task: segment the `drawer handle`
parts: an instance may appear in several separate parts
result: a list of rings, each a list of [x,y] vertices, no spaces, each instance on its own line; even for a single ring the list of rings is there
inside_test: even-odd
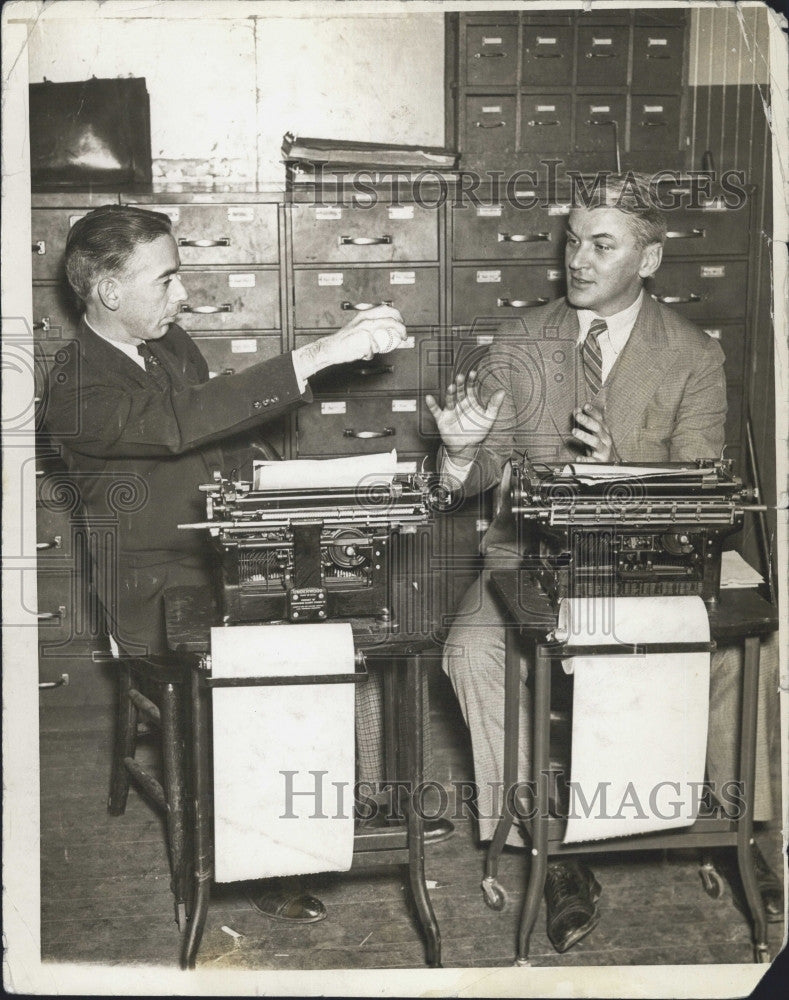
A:
[[[587,59],[598,58],[614,58],[617,54],[612,52],[593,51],[589,51],[584,54]]]
[[[38,255],[45,255],[46,251],[46,243],[43,239],[32,243],[32,252]]]
[[[233,307],[231,303],[224,303],[221,305],[215,306],[211,305],[191,306],[187,304],[182,305],[179,311],[183,313],[199,314],[204,315],[208,314],[229,313],[233,311]]]
[[[555,52],[542,52],[538,51],[534,53],[535,58],[550,59],[559,59],[564,58],[564,54]]]
[[[366,311],[381,306],[393,307],[393,300],[383,300],[378,303],[369,303],[365,302],[355,303],[346,300],[341,303],[341,310],[346,311]]]
[[[672,304],[693,303],[702,301],[702,295],[692,292],[687,296],[657,295],[653,295],[653,298],[662,303],[667,304]]]
[[[215,239],[191,239],[180,238],[176,241],[179,247],[207,248],[214,247],[226,247],[230,246],[230,239],[226,237]]]
[[[503,127],[506,125],[506,121],[502,120],[496,122],[488,123],[477,121],[474,123],[476,127],[487,129],[491,129]]]
[[[562,123],[558,120],[528,120],[526,124],[530,127],[540,126],[541,127],[554,126],[558,126]]]
[[[394,436],[396,432],[395,428],[387,427],[379,431],[365,430],[357,431],[346,428],[343,433],[343,437],[365,440]]]
[[[524,243],[543,242],[550,241],[550,234],[546,232],[542,232],[527,234],[513,234],[498,232],[498,242]]]
[[[40,330],[44,332],[49,332],[51,328],[51,321],[50,317],[42,317],[40,321],[33,323],[33,330]]]
[[[40,612],[36,615],[38,622],[52,621],[56,620],[60,621],[64,618],[66,610],[65,606],[60,606],[57,611],[45,612]]]
[[[366,246],[371,245],[388,245],[392,243],[392,237],[388,234],[375,237],[360,237],[340,236],[339,241],[340,245]]]
[[[646,52],[646,59],[657,60],[668,60],[672,58],[671,55],[659,53],[661,54]]]
[[[54,549],[60,549],[62,546],[62,536],[56,534],[50,542],[36,542],[36,548],[38,551]]]
[[[530,300],[525,300],[502,298],[497,298],[497,307],[504,308],[525,308],[543,305],[548,303],[549,299],[541,297]]]
[[[506,56],[506,51],[500,51],[498,52],[494,52],[486,53],[478,52],[474,53],[474,58],[478,59],[483,58],[502,58]]]
[[[666,234],[666,239],[687,239],[706,238],[706,229],[702,228],[701,229],[695,228],[690,230],[668,231]]]
[[[355,362],[350,365],[353,372],[358,375],[366,377],[394,373],[394,365],[388,364],[382,364],[374,365],[364,362]]]
[[[45,682],[39,682],[38,686],[39,690],[45,690],[68,686],[69,682],[69,676],[67,673],[63,673],[57,681]]]
[[[653,120],[642,120],[639,124],[643,127],[653,127],[657,126],[664,127],[668,125],[667,121],[663,119],[657,119]]]

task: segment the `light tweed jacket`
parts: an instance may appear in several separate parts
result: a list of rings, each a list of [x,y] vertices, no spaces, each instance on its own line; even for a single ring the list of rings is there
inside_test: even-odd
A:
[[[646,295],[626,345],[593,402],[602,407],[620,459],[625,462],[657,462],[719,457],[724,443],[724,426],[727,408],[723,353],[718,343],[682,316]],[[576,311],[563,299],[526,312],[521,320],[501,325],[487,354],[478,367],[481,399],[486,403],[497,388],[505,389],[505,397],[494,427],[477,454],[463,489],[468,496],[499,485],[506,460],[526,452],[532,462],[574,461],[583,455],[571,436],[573,410],[588,399],[577,341],[579,328]],[[485,537],[484,547],[514,543],[513,519],[499,515]]]

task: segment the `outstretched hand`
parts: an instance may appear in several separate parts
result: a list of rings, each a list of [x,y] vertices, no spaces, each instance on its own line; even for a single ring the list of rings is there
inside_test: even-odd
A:
[[[459,374],[447,388],[443,409],[433,395],[427,395],[424,400],[435,421],[447,454],[450,458],[468,462],[473,458],[477,448],[487,437],[498,415],[505,393],[502,388],[494,392],[487,406],[483,406],[477,395],[477,373],[473,370],[466,376]]]

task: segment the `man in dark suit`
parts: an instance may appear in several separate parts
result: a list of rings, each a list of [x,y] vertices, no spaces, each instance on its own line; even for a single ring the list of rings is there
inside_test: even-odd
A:
[[[112,205],[99,208],[77,221],[69,233],[65,257],[67,278],[85,309],[74,341],[57,353],[49,375],[44,423],[46,431],[58,443],[91,523],[109,526],[95,565],[97,588],[107,614],[108,629],[120,650],[133,656],[166,652],[163,606],[163,590],[173,585],[204,585],[211,580],[207,541],[199,532],[178,530],[177,524],[205,519],[205,509],[199,486],[211,480],[215,469],[227,473],[265,451],[263,441],[251,446],[247,437],[265,423],[312,399],[307,379],[323,368],[393,350],[406,335],[399,312],[384,305],[358,314],[339,332],[239,373],[210,379],[206,362],[190,337],[174,322],[186,294],[179,275],[180,260],[168,216],[134,207]],[[278,918],[312,921],[326,916],[322,902],[285,883],[271,883],[254,895],[256,908]]]
[[[504,620],[487,582],[491,570],[520,563],[514,520],[506,511],[503,470],[509,457],[527,451],[531,462],[665,462],[719,457],[723,446],[726,397],[723,354],[718,343],[675,312],[645,295],[642,283],[659,268],[666,229],[664,214],[654,206],[646,180],[630,177],[609,178],[599,201],[570,211],[566,249],[567,298],[527,311],[521,323],[503,325],[478,372],[457,376],[441,408],[431,396],[426,398],[443,440],[441,471],[469,496],[501,485],[498,513],[484,539],[485,570],[462,599],[446,643],[444,664],[471,732],[482,840],[491,838],[496,825],[493,801],[503,773]],[[566,951],[595,927],[600,887],[589,868],[574,861],[549,863],[546,890],[548,935],[558,952]],[[707,767],[711,778],[726,779],[736,773],[736,709],[731,678],[740,669],[737,649],[715,654],[712,666]],[[754,847],[756,869],[769,917],[781,919],[782,888]],[[762,751],[757,768],[755,819],[770,818],[769,762]],[[519,779],[529,779],[527,710],[521,712]],[[523,846],[516,827],[508,842]]]

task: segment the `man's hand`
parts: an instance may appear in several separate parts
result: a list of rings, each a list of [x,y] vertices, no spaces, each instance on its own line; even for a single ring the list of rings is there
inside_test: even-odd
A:
[[[580,426],[573,429],[572,433],[575,438],[588,446],[588,453],[587,460],[601,463],[618,462],[619,458],[612,436],[606,424],[604,412],[591,404],[585,404],[582,408],[576,409],[573,414],[576,422]]]
[[[293,358],[298,373],[305,379],[327,367],[363,359],[368,360],[378,353],[389,353],[406,339],[406,329],[400,313],[395,308],[379,305],[356,313],[348,323],[335,334],[323,337],[294,351]]]
[[[471,462],[479,445],[488,435],[495,421],[506,392],[502,388],[494,392],[487,407],[483,407],[476,393],[476,372],[471,371],[467,378],[461,374],[457,375],[454,382],[447,387],[443,410],[432,395],[425,396],[426,404],[435,420],[447,454],[454,461]]]

